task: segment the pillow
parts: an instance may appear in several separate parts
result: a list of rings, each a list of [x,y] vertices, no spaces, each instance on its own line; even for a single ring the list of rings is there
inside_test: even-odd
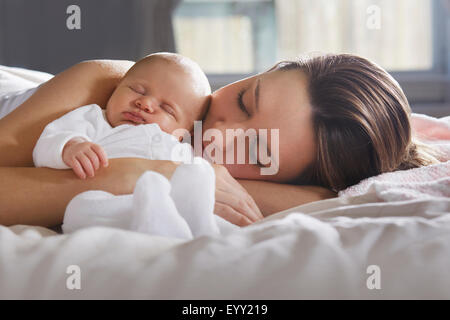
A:
[[[53,75],[45,72],[30,70],[22,68],[14,67],[9,67],[0,65],[0,95],[10,92],[18,91],[31,88],[36,87],[42,83],[47,81],[53,77]]]

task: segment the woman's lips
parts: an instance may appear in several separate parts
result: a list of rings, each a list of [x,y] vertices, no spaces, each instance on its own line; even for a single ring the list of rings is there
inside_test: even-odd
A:
[[[123,115],[126,119],[139,124],[145,123],[145,119],[143,117],[136,113],[132,112],[124,112]]]

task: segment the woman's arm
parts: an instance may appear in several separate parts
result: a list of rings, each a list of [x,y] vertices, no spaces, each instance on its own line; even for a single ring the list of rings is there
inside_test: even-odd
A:
[[[83,180],[77,178],[71,170],[58,170],[46,168],[34,168],[0,167],[0,225],[9,225],[20,224],[37,225],[49,227],[62,223],[66,206],[73,197],[82,192],[90,190],[103,190],[117,195],[133,193],[134,187],[138,178],[147,170],[157,171],[170,179],[177,166],[173,161],[150,161],[143,159],[123,159],[111,159],[109,167],[100,169],[95,178]]]
[[[284,184],[279,184],[270,182],[249,180],[237,180],[247,191],[253,198],[264,216],[266,216],[304,204],[312,202],[337,197],[336,193],[324,188],[316,186],[300,186]]]
[[[66,206],[73,197],[82,192],[90,190],[103,190],[117,195],[133,193],[134,187],[137,180],[145,171],[150,170],[158,172],[170,179],[178,164],[171,161],[163,161],[120,158],[122,159],[111,159],[109,168],[101,168],[95,178],[83,180],[76,177],[71,170],[59,170],[44,168],[30,168],[0,167],[0,208],[0,225],[28,224],[51,227],[62,222]],[[285,185],[259,181],[239,180],[240,183],[254,199],[264,216],[268,215],[303,204],[324,199],[335,197],[334,193],[323,188],[311,186],[299,186]],[[246,195],[235,188],[224,188],[223,199],[215,199],[222,202],[222,211],[216,213],[232,223],[242,226],[250,224],[257,220],[251,216],[259,215],[259,210],[255,210]],[[233,196],[233,201],[228,201],[227,194]],[[246,202],[247,209],[243,208],[241,204]]]
[[[45,83],[24,103],[0,121],[0,167],[33,167],[32,151],[36,142],[44,128],[48,123],[81,106],[94,103],[104,107],[115,87],[134,62],[130,61],[106,60],[95,60],[82,62],[60,73]]]

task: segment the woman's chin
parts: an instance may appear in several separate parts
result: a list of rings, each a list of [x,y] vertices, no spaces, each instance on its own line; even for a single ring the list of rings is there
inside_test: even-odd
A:
[[[236,179],[255,179],[254,174],[251,173],[248,165],[230,164],[224,164],[224,167],[226,167],[231,176],[235,178]]]

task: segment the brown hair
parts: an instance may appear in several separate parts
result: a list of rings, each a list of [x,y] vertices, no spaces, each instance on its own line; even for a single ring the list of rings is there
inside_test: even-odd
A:
[[[348,54],[326,55],[299,59],[295,61],[282,61],[269,70],[300,70],[307,75],[309,82],[309,96],[312,109],[312,120],[317,146],[315,159],[293,183],[323,186],[337,192],[357,183],[366,178],[397,170],[404,170],[438,163],[438,151],[420,141],[412,135],[410,120],[411,110],[407,99],[397,82],[382,68],[364,58]]]

